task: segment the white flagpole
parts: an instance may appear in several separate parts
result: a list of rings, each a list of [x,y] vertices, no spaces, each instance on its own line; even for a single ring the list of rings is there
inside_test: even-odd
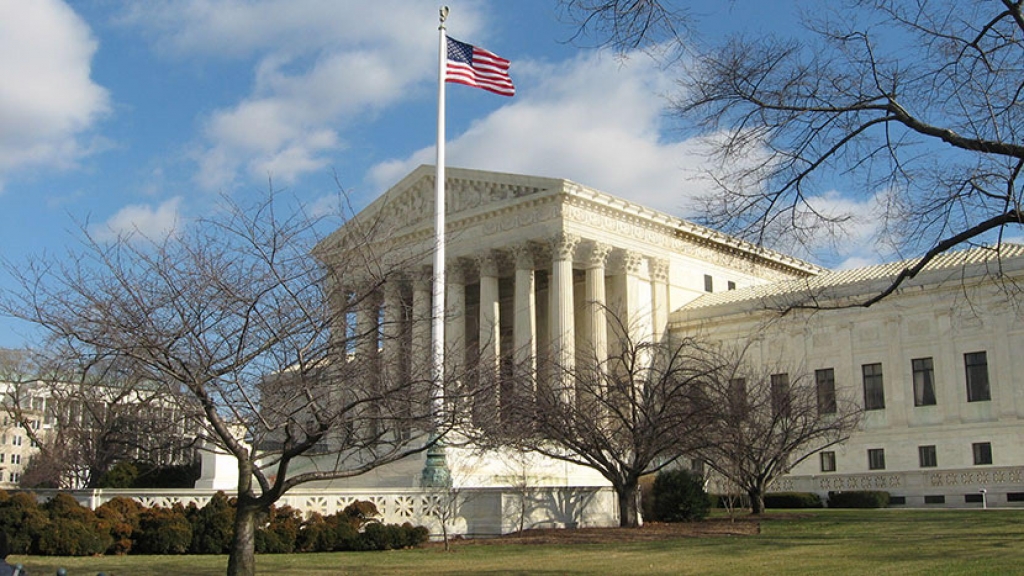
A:
[[[436,433],[443,420],[444,400],[444,345],[445,303],[445,98],[445,82],[447,59],[447,42],[445,22],[449,11],[447,5],[440,8],[439,47],[438,123],[437,128],[435,191],[435,239],[432,292],[432,381],[431,414]],[[427,460],[423,471],[421,483],[426,486],[444,486],[450,482],[443,446],[439,443],[427,453]]]

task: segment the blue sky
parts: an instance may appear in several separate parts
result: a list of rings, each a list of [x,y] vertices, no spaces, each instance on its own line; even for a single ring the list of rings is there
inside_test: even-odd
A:
[[[265,193],[270,182],[311,206],[327,205],[336,195],[335,175],[358,208],[421,163],[432,163],[436,124],[437,3],[416,0],[363,2],[336,0],[172,0],[122,1],[0,0],[0,146],[0,249],[7,260],[22,263],[41,253],[61,253],[76,241],[82,225],[99,238],[135,229],[158,236],[179,221],[209,211],[222,193],[237,197]],[[452,37],[487,48],[511,60],[518,95],[510,99],[460,85],[448,85],[447,165],[566,178],[685,217],[687,197],[704,186],[690,176],[701,160],[691,134],[664,113],[666,99],[676,88],[671,71],[640,52],[623,56],[568,42],[575,28],[559,20],[556,0],[452,1],[448,29]],[[787,2],[688,2],[707,38],[738,30],[791,29],[794,9]],[[27,327],[0,318],[0,348],[22,345]],[[0,291],[12,287],[6,272],[0,272]],[[834,263],[864,255],[840,254]]]

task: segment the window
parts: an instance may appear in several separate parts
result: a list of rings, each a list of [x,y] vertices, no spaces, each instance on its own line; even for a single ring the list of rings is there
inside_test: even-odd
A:
[[[12,454],[11,457],[11,464],[20,464],[21,462],[21,455],[19,454]]]
[[[906,496],[890,496],[889,505],[906,505]]]
[[[936,447],[933,445],[926,445],[924,446],[919,446],[919,466],[923,468],[926,467],[937,467],[937,456]]]
[[[936,404],[936,400],[934,378],[933,359],[930,357],[912,360],[914,395],[914,406],[928,406]]]
[[[788,373],[781,373],[770,375],[770,397],[773,414],[778,417],[788,417],[790,414],[790,404],[789,381]]]
[[[972,444],[973,457],[975,465],[989,465],[993,463],[991,443],[987,442],[982,443],[976,443]]]
[[[10,480],[12,483],[16,483],[20,481],[20,473],[16,472],[11,472],[10,475]]]
[[[1006,498],[1007,502],[1024,502],[1024,492],[1011,492],[1006,494]]]
[[[983,503],[984,499],[983,495],[979,493],[975,494],[968,494],[964,495],[964,503]]]
[[[17,446],[21,446],[23,442],[23,440],[22,436],[18,435],[19,436],[14,436],[13,440],[12,445]]]
[[[836,466],[835,451],[824,451],[820,453],[821,472],[832,472],[836,471]]]
[[[884,449],[868,449],[868,466],[870,470],[885,470],[885,462]]]
[[[713,292],[713,280],[711,275],[704,275],[704,288],[705,292],[709,292],[709,293]]]
[[[945,504],[945,499],[944,495],[924,495],[924,504]]]
[[[740,417],[746,411],[747,401],[746,379],[742,378],[729,379],[728,386],[728,392],[729,396],[728,400],[734,411],[739,412]]]
[[[0,464],[4,463],[6,454],[2,453],[0,453]]]
[[[705,470],[705,463],[703,459],[696,458],[690,460],[690,470],[697,474],[703,475]]]
[[[967,398],[968,402],[984,401],[990,401],[990,394],[986,352],[973,352],[964,355],[967,387]]]
[[[864,392],[864,405],[866,410],[876,410],[885,408],[882,366],[880,363],[862,365],[863,384]]]
[[[815,370],[815,375],[817,398],[817,406],[819,414],[836,414],[837,408],[835,390],[834,370],[833,368]]]
[[[736,288],[736,283],[733,281],[728,281],[727,284],[727,290],[735,290]]]

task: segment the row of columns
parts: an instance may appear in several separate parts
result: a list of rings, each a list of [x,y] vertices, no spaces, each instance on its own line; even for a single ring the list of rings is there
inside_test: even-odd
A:
[[[547,352],[556,366],[572,367],[576,360],[577,326],[574,269],[584,270],[584,283],[581,327],[586,333],[587,352],[601,365],[607,359],[609,342],[607,317],[608,297],[606,287],[609,258],[614,254],[621,264],[616,273],[623,275],[624,322],[632,324],[637,314],[650,314],[650,333],[635,336],[662,339],[668,318],[668,262],[579,237],[563,233],[541,242],[528,242],[500,251],[489,251],[474,258],[479,292],[478,360],[481,368],[497,378],[502,360],[500,288],[504,264],[513,261],[513,285],[511,358],[523,377],[535,377],[538,353],[537,262],[549,254],[547,319]],[[374,355],[380,346],[383,360],[382,373],[388,378],[410,377],[428,379],[431,365],[431,307],[430,272],[429,268],[390,279],[383,285],[382,299],[371,294],[355,314],[355,334],[376,336],[379,325],[381,340],[370,336],[357,339],[354,350],[357,355]],[[446,293],[446,374],[462,374],[467,339],[467,286],[471,286],[471,267],[462,259],[448,266]],[[571,398],[570,382],[563,381],[563,399]],[[405,347],[400,333],[407,328],[411,336]],[[641,288],[649,282],[650,291]]]

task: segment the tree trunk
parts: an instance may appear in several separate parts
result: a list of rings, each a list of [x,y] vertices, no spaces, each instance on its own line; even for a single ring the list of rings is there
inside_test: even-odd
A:
[[[227,576],[255,576],[255,526],[259,511],[258,507],[251,504],[245,505],[239,502],[236,512],[233,538],[228,563]]]
[[[624,486],[616,487],[616,491],[618,500],[620,527],[639,528],[642,524],[641,493],[638,482],[635,481]]]
[[[748,489],[748,493],[751,509],[751,513],[754,515],[760,515],[764,510],[764,498],[763,491],[756,488]]]

